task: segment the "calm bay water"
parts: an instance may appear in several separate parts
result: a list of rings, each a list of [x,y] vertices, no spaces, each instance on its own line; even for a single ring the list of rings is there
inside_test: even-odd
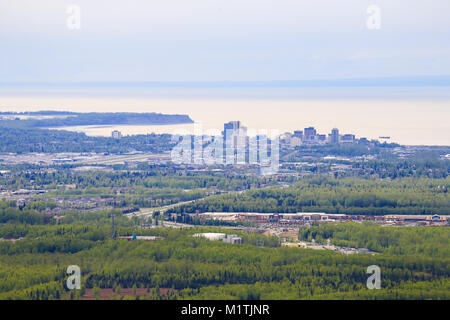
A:
[[[224,121],[240,120],[244,126],[254,129],[276,129],[282,132],[298,130],[310,126],[315,126],[320,133],[329,133],[333,127],[339,128],[341,133],[354,133],[358,137],[377,138],[381,136],[391,136],[391,141],[411,145],[450,145],[450,99],[445,87],[436,91],[439,99],[433,99],[434,94],[417,96],[417,88],[412,88],[407,95],[386,94],[387,98],[383,99],[380,93],[376,96],[361,95],[359,91],[352,95],[350,89],[339,90],[340,95],[318,95],[264,96],[260,95],[227,97],[188,95],[161,95],[85,94],[62,93],[55,94],[39,91],[23,94],[16,92],[0,92],[0,111],[17,111],[60,110],[78,112],[152,112],[172,114],[187,114],[195,121],[201,123],[204,130],[212,128],[222,130]],[[173,133],[178,129],[184,129],[193,132],[193,124],[149,126],[86,126],[67,128],[66,129],[84,132],[89,135],[110,136],[112,130],[119,130],[125,135],[151,133]]]

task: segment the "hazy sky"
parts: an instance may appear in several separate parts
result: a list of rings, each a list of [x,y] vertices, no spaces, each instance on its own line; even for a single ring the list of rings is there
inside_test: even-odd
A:
[[[379,77],[421,75],[450,75],[450,0],[424,0],[310,0],[121,0],[0,0],[0,82],[145,81],[206,81],[289,80]],[[78,31],[67,28],[67,6],[77,4],[81,10],[81,27]],[[381,10],[381,29],[372,31],[365,25],[369,15],[366,11],[369,5],[377,5]]]

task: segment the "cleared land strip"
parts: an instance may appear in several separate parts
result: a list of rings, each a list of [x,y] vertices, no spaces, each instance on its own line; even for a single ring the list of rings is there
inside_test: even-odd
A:
[[[139,154],[137,155],[128,155],[112,156],[108,156],[103,158],[97,159],[91,159],[78,162],[76,163],[81,164],[110,164],[108,165],[124,163],[125,161],[129,162],[133,162],[151,160],[169,160],[171,156],[164,154]]]
[[[174,208],[174,207],[186,204],[191,203],[197,200],[205,199],[206,197],[205,198],[201,198],[199,199],[180,202],[165,206],[161,207],[149,208],[143,208],[136,212],[131,213],[124,215],[130,218],[135,217],[144,217],[150,215],[152,215],[154,212],[159,211],[163,213],[170,209]]]
[[[197,201],[203,200],[216,195],[209,195],[207,196],[202,198],[181,202],[179,202],[165,206],[161,207],[149,208],[142,208],[137,212],[133,212],[128,214],[124,214],[129,218],[136,217],[143,217],[151,215],[156,211],[160,211],[162,213],[166,212],[166,211],[175,207],[190,203]],[[231,193],[240,194],[246,191],[247,190],[241,190],[239,191],[232,191],[221,193],[224,194],[229,194]],[[259,189],[264,189],[274,187],[272,186],[264,186],[266,187],[258,188]]]

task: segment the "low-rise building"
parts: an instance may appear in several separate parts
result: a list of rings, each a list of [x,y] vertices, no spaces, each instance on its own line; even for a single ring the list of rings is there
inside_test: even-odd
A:
[[[205,238],[211,241],[215,241],[224,239],[226,236],[226,234],[224,233],[197,233],[192,236],[194,237],[201,238]]]
[[[227,235],[226,238],[222,239],[225,242],[233,244],[242,244],[242,241],[241,237],[238,236],[233,234],[234,235]]]

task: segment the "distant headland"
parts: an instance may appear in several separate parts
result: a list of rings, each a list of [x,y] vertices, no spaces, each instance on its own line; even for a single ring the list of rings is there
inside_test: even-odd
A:
[[[5,124],[16,126],[35,127],[35,128],[42,127],[82,126],[89,125],[161,125],[184,124],[193,123],[193,120],[187,115],[173,114],[149,113],[98,113],[94,112],[88,113],[80,113],[61,111],[38,111],[34,112],[0,112],[0,120]]]

